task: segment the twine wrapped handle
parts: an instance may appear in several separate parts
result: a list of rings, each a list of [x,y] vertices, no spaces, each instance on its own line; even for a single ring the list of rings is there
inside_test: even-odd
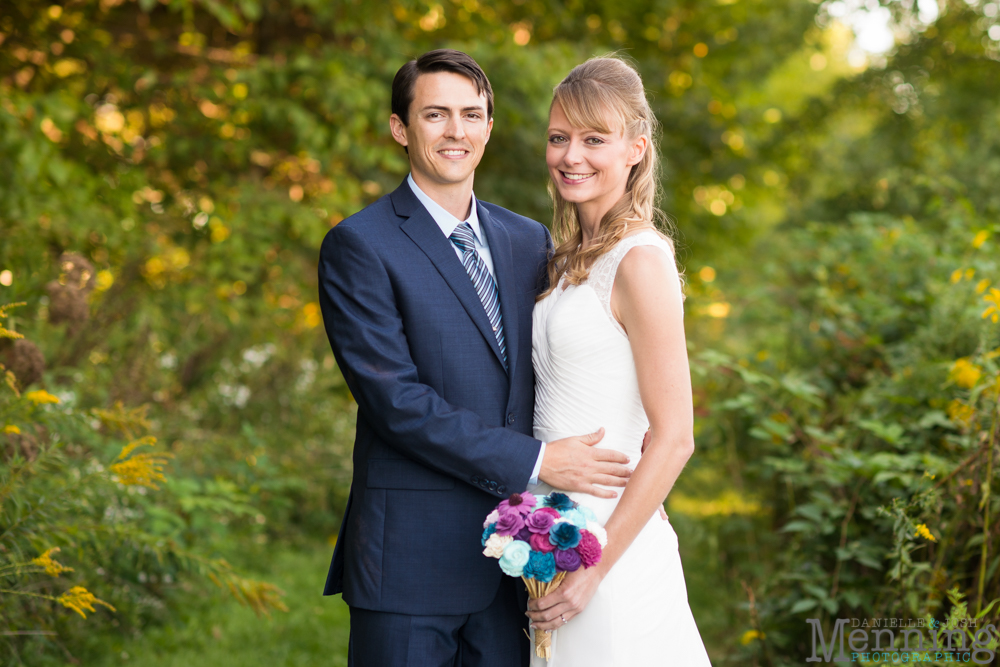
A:
[[[542,582],[535,579],[522,577],[528,591],[530,599],[537,599],[545,596],[556,590],[561,584],[566,575],[565,571],[557,573],[550,582]],[[536,630],[534,634],[535,655],[548,661],[552,655],[552,639],[550,630],[540,631]]]

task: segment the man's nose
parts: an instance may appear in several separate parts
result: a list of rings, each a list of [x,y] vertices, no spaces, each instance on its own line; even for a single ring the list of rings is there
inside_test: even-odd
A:
[[[465,130],[463,122],[460,117],[452,117],[448,119],[445,128],[445,136],[449,138],[462,139],[465,137]]]

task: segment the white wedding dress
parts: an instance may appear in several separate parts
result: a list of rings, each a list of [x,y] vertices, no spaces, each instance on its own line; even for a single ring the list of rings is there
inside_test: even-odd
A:
[[[611,314],[610,298],[619,262],[631,248],[642,245],[659,247],[673,258],[669,245],[651,230],[627,237],[593,264],[587,283],[555,290],[535,305],[533,313],[532,357],[536,380],[534,437],[547,442],[606,428],[605,436],[597,446],[626,453],[633,468],[641,456],[641,443],[649,424],[640,399],[635,364],[627,335]],[[689,606],[676,535],[669,522],[655,514],[599,586],[585,610],[552,634],[553,656],[549,662],[532,654],[532,667],[645,667],[649,666],[710,667],[709,659]],[[584,493],[570,493],[571,498],[593,509],[603,526],[612,513],[619,499],[600,499]],[[541,483],[528,490],[544,495],[554,489]]]

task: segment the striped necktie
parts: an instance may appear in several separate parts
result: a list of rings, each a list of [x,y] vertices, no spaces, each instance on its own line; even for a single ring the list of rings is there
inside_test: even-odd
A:
[[[468,222],[462,222],[455,229],[449,237],[452,242],[462,253],[462,262],[483,305],[499,346],[505,369],[507,368],[507,357],[498,292],[497,286],[484,261],[475,248],[474,232]]]

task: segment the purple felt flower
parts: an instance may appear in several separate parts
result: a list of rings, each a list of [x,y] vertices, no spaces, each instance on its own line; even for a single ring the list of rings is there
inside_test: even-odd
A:
[[[503,535],[516,536],[524,527],[524,521],[520,514],[515,512],[510,512],[506,513],[501,513],[500,517],[497,521],[496,526],[496,534]]]
[[[549,532],[555,522],[555,518],[552,513],[539,510],[532,513],[526,517],[525,522],[526,527],[533,533],[540,534],[544,534]]]
[[[525,542],[529,542],[531,537],[534,534],[528,529],[527,525],[519,531],[515,537],[515,539],[520,540]]]
[[[562,550],[560,549],[554,552],[556,567],[558,571],[562,571],[571,572],[575,571],[581,567],[582,563],[580,556],[575,549]]]
[[[556,510],[549,507],[538,507],[532,514],[548,514],[552,516],[553,520],[557,520],[561,518],[561,514]]]
[[[537,503],[536,497],[529,493],[514,493],[508,499],[501,501],[497,508],[501,514],[516,512],[522,516],[531,513],[532,509]]]

